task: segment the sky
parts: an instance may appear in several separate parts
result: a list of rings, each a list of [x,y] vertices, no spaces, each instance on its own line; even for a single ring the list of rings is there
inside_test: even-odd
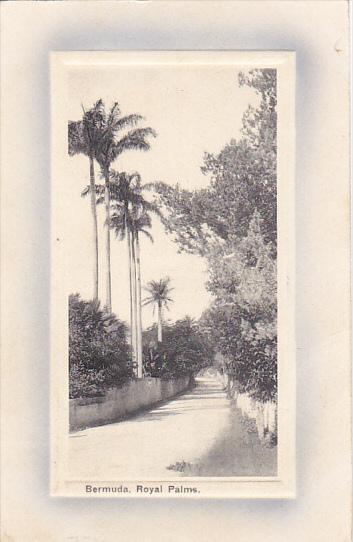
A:
[[[175,66],[151,66],[90,67],[74,67],[69,74],[68,120],[77,120],[82,117],[82,105],[87,109],[101,97],[108,107],[118,100],[123,115],[139,112],[145,119],[139,126],[150,126],[158,133],[157,137],[151,140],[151,150],[147,152],[130,151],[124,152],[112,166],[119,171],[138,171],[142,177],[142,182],[163,181],[172,185],[178,182],[183,187],[190,189],[206,187],[210,180],[200,172],[204,152],[218,153],[231,138],[239,138],[242,116],[249,104],[257,106],[258,98],[252,89],[237,86],[237,68],[231,65]],[[152,228],[153,244],[146,238],[141,239],[141,264],[142,284],[167,276],[171,278],[173,302],[164,317],[173,321],[188,315],[197,319],[213,299],[205,287],[207,276],[205,260],[198,256],[178,252],[178,247],[165,232],[163,226],[154,218]],[[68,253],[70,264],[69,288],[71,293],[80,293],[85,300],[91,298],[93,290],[93,275],[92,224],[89,198],[81,198],[80,193],[89,182],[89,165],[87,157],[77,156],[67,157],[66,174],[63,180],[68,200],[72,203],[67,211],[70,230]],[[119,241],[112,233],[111,252],[112,296],[112,309],[119,318],[129,321],[128,259],[126,241]],[[102,206],[98,210],[100,271],[99,296],[104,305],[105,292],[104,210]],[[143,312],[143,327],[150,326],[155,320],[151,307],[144,307]],[[97,167],[97,183],[99,172]]]

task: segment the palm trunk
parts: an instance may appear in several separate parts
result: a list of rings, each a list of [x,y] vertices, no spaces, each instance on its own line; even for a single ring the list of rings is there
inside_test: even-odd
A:
[[[104,175],[105,179],[105,199],[106,221],[106,307],[109,314],[110,314],[112,309],[111,296],[111,274],[110,241],[110,200],[109,177],[109,172],[110,171],[106,170]]]
[[[162,342],[162,307],[160,303],[158,303],[158,342]]]
[[[135,347],[136,341],[136,330],[134,305],[133,296],[133,283],[132,260],[131,232],[128,229],[127,234],[129,265],[129,274],[130,296],[130,338],[131,350],[132,362],[135,363],[136,361],[136,351]]]
[[[131,251],[132,259],[131,257],[132,265],[132,287],[133,309],[134,333],[134,348],[136,359],[138,369],[140,363],[139,356],[137,341],[137,292],[136,269],[136,259],[134,239],[134,235],[135,234],[131,233]],[[137,368],[137,377],[139,372]]]
[[[94,165],[94,161],[92,157],[89,158],[90,170],[90,187],[91,205],[91,209],[93,221],[93,232],[94,254],[93,282],[93,299],[98,301],[98,285],[99,277],[98,254],[98,231],[97,220],[96,199],[95,178]]]
[[[137,277],[137,348],[138,370],[138,377],[141,378],[143,377],[143,360],[142,337],[142,307],[141,284],[141,280],[140,257],[140,248],[139,241],[138,232],[136,232],[135,241],[136,239],[136,255]]]

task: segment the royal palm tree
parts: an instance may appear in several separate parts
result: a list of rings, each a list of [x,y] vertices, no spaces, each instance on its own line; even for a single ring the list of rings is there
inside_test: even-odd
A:
[[[89,186],[92,218],[94,256],[93,277],[93,299],[98,300],[99,265],[98,258],[98,231],[97,222],[96,199],[95,181],[94,160],[101,136],[101,129],[103,117],[103,105],[101,99],[95,103],[91,109],[87,111],[83,110],[83,116],[82,120],[76,121],[69,121],[68,126],[68,151],[70,156],[78,154],[83,154],[89,158],[89,176],[90,182]]]
[[[132,220],[132,245],[133,249],[132,256],[136,261],[135,270],[137,298],[136,323],[137,334],[136,338],[137,346],[138,376],[142,377],[143,365],[142,331],[142,303],[141,280],[140,251],[140,245],[139,238],[140,234],[144,234],[153,243],[153,239],[147,228],[151,228],[151,216],[144,210]]]
[[[140,175],[136,173],[129,174],[112,172],[110,183],[110,196],[112,203],[111,225],[120,239],[127,238],[129,259],[130,305],[131,339],[131,348],[138,367],[138,376],[142,378],[142,330],[141,287],[140,242],[140,234],[145,234],[153,243],[153,239],[148,230],[152,227],[151,214],[161,216],[159,209],[155,204],[146,200],[143,195],[143,190],[150,187],[150,185],[142,185]]]
[[[138,238],[138,231],[143,232],[152,240],[152,235],[145,229],[151,226],[151,220],[147,217],[146,212],[142,217],[141,210],[147,203],[144,199],[141,193],[141,179],[138,173],[126,174],[128,173],[117,173],[111,171],[110,190],[110,196],[112,203],[111,226],[115,231],[116,235],[121,239],[127,239],[129,259],[130,314],[131,332],[131,350],[133,358],[137,361],[137,376],[142,377],[142,337],[141,320],[139,306],[138,281],[140,276],[139,257],[139,247],[136,247],[136,237]]]
[[[136,348],[138,367],[138,375],[142,378],[143,364],[142,331],[142,304],[141,281],[140,244],[140,234],[145,235],[153,243],[153,239],[148,230],[152,227],[151,215],[153,214],[161,218],[161,213],[157,205],[146,200],[143,195],[143,189],[151,187],[147,184],[141,185],[139,178],[134,190],[132,201],[130,217],[131,240],[132,264],[134,275],[134,288],[136,292]]]
[[[137,314],[137,302],[135,282],[136,271],[135,270],[135,259],[133,258],[132,235],[132,208],[136,200],[135,191],[135,187],[140,181],[140,176],[136,173],[128,174],[124,172],[119,173],[112,170],[110,176],[110,199],[112,202],[112,213],[110,219],[110,226],[114,229],[116,236],[122,240],[126,238],[128,247],[129,277],[130,311],[131,339],[131,349],[133,360],[136,360],[137,352],[137,332],[136,328]]]
[[[148,151],[150,148],[150,144],[147,138],[150,136],[156,137],[156,133],[151,127],[141,128],[134,128],[144,118],[140,115],[136,114],[132,114],[125,116],[121,116],[121,111],[117,102],[115,102],[109,112],[105,112],[101,132],[101,136],[96,154],[96,158],[100,166],[105,183],[105,189],[104,196],[106,215],[106,293],[107,295],[106,304],[108,312],[111,312],[111,276],[110,253],[110,229],[111,225],[110,210],[110,200],[111,192],[110,188],[111,170],[111,164],[125,151],[134,149],[135,150]],[[126,132],[123,130],[127,128],[133,128]]]
[[[160,279],[159,281],[151,280],[144,288],[149,295],[149,297],[145,298],[143,302],[143,306],[152,304],[154,311],[156,306],[158,310],[158,336],[157,338],[158,342],[162,342],[162,328],[163,312],[163,308],[168,308],[168,304],[173,301],[169,294],[174,289],[170,287],[170,283],[171,279],[168,277]]]

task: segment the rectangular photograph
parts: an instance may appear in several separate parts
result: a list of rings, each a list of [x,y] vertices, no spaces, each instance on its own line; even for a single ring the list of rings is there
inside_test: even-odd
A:
[[[295,372],[294,367],[294,54],[286,52],[125,52],[52,53],[52,365],[52,465],[52,495],[99,497],[294,497]]]

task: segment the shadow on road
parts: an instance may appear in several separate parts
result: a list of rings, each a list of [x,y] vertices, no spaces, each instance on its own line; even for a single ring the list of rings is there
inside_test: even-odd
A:
[[[205,400],[212,400],[223,396],[223,393],[217,388],[208,388],[198,385],[197,387],[181,394],[175,398],[164,401],[148,409],[136,413],[123,420],[124,423],[135,422],[141,423],[148,421],[161,421],[170,416],[176,416],[188,411],[211,410],[219,410],[219,405],[218,403],[207,405],[203,404]]]
[[[242,415],[240,410],[233,405],[230,405],[229,425],[223,433],[215,442],[208,452],[196,462],[192,463],[185,463],[182,459],[174,464],[167,466],[168,470],[173,470],[180,473],[182,476],[203,477],[252,476],[277,476],[277,446],[271,447],[261,442],[256,432],[248,429],[249,425]]]

